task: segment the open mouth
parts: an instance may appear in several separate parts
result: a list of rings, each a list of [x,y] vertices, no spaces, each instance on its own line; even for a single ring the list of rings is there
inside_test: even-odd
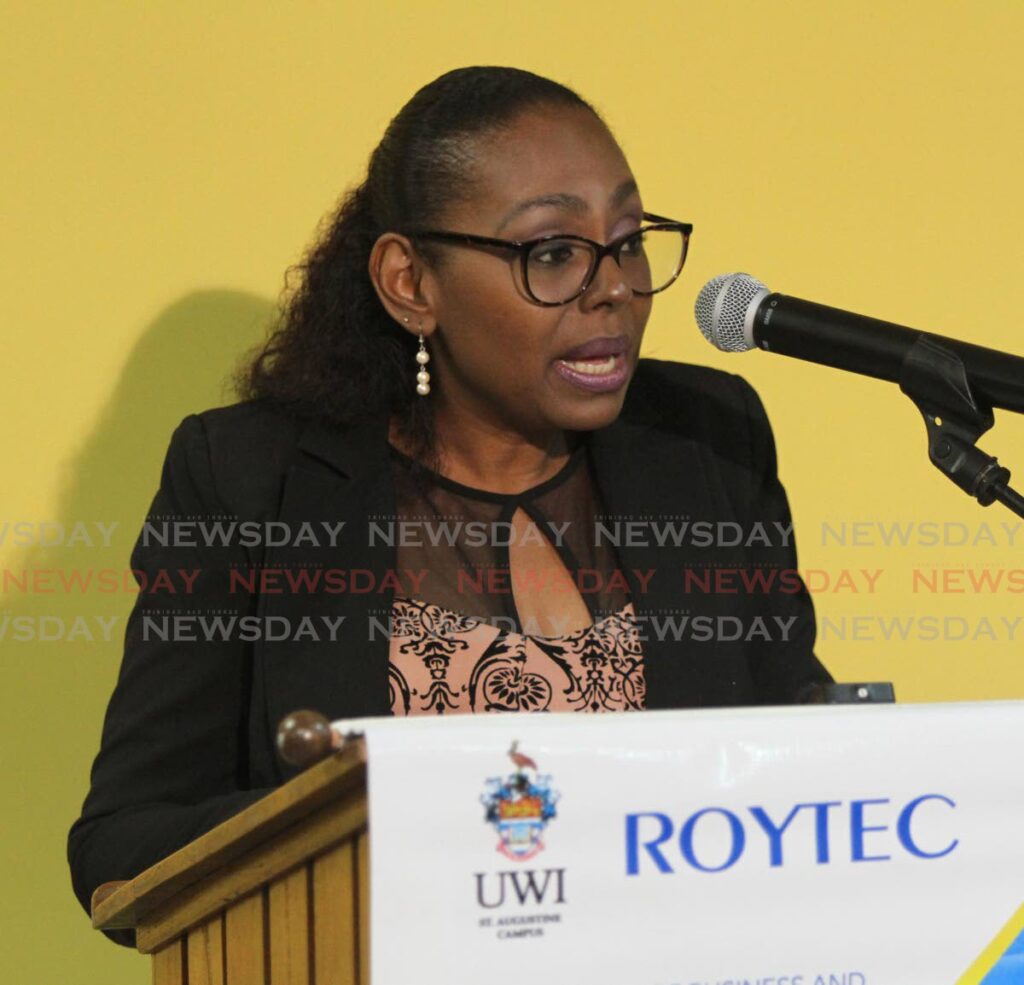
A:
[[[589,392],[606,392],[619,389],[629,377],[629,360],[627,356],[627,336],[618,336],[594,339],[571,350],[555,360],[553,366],[560,377],[578,390]]]
[[[588,375],[599,376],[608,374],[614,371],[618,363],[622,358],[621,354],[613,354],[606,357],[595,357],[588,359],[576,360],[560,359],[559,362],[576,372]]]

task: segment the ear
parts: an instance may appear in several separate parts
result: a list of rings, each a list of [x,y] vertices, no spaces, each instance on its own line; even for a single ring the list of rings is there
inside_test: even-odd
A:
[[[369,256],[368,272],[375,289],[384,307],[400,326],[416,336],[422,334],[428,338],[437,327],[433,299],[437,283],[429,267],[417,253],[408,238],[393,232],[386,232],[376,240]]]

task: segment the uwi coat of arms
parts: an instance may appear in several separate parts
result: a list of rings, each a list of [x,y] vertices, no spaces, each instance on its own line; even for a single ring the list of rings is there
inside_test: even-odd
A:
[[[492,777],[488,779],[481,800],[485,807],[485,821],[493,825],[499,835],[498,850],[510,859],[521,861],[534,857],[544,848],[543,837],[546,826],[556,815],[556,803],[560,795],[551,788],[551,775],[539,775],[537,765],[533,759],[518,751],[518,742],[513,742],[508,754],[516,769],[504,777]]]

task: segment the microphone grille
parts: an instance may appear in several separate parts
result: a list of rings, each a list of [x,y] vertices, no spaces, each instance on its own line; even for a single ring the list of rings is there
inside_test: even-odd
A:
[[[732,273],[718,276],[707,282],[698,295],[695,306],[695,317],[701,332],[708,341],[721,350],[735,352],[745,351],[755,348],[752,332],[752,323],[748,326],[748,316],[752,314],[758,302],[770,292],[766,286],[755,278],[745,273]]]

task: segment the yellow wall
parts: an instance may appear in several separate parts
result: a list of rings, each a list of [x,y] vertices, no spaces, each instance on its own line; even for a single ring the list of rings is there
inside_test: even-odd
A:
[[[274,3],[53,3],[9,4],[3,19],[2,294],[4,357],[0,521],[118,522],[110,548],[0,546],[2,569],[126,567],[135,530],[150,500],[169,433],[183,414],[227,401],[220,383],[238,353],[258,339],[289,265],[298,259],[321,216],[361,173],[388,120],[417,88],[453,66],[510,63],[564,80],[598,105],[618,133],[652,211],[694,221],[696,229],[685,277],[655,303],[645,353],[742,371],[758,388],[771,414],[796,522],[801,566],[829,573],[880,571],[874,593],[816,593],[819,618],[951,616],[974,637],[990,619],[995,639],[885,641],[877,624],[859,624],[869,638],[823,638],[818,651],[840,680],[892,679],[902,700],[1024,697],[1022,593],[912,592],[914,568],[1019,570],[1024,564],[1024,527],[999,505],[983,511],[934,470],[926,460],[923,423],[895,386],[760,353],[728,357],[704,344],[692,321],[694,294],[711,275],[742,268],[780,291],[999,348],[1024,352],[1020,290],[1024,222],[1021,58],[1024,5],[1014,0],[976,2],[599,2]],[[118,660],[121,625],[110,642],[4,640],[5,876],[0,933],[5,981],[142,983],[147,963],[92,932],[71,894],[64,858],[65,831],[79,809]],[[958,547],[839,546],[826,540],[823,526],[912,520],[956,524],[950,534],[997,541]],[[87,620],[125,616],[131,596],[13,594],[0,614]],[[1024,476],[1024,420],[1003,415],[981,445]]]

